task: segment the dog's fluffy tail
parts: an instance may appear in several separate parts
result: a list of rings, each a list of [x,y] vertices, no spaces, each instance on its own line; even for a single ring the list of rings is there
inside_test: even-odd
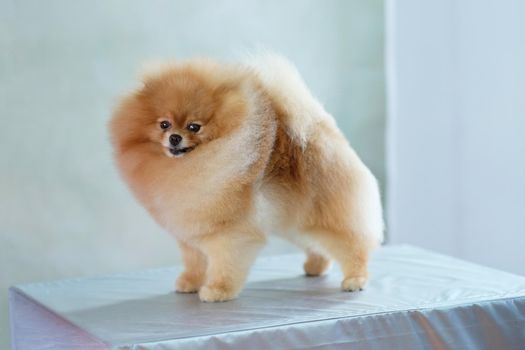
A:
[[[264,88],[278,108],[282,111],[285,123],[291,136],[303,145],[305,144],[309,134],[314,131],[315,125],[324,120],[334,124],[335,122],[332,117],[326,112],[321,104],[312,94],[304,82],[295,66],[284,57],[278,54],[267,52],[259,52],[256,54],[248,55],[245,60],[245,64],[256,73]]]

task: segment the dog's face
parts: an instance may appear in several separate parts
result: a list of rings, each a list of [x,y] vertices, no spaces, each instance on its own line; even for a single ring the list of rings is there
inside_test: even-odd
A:
[[[118,112],[112,127],[117,143],[122,148],[139,144],[150,146],[154,144],[154,149],[171,158],[187,156],[207,143],[226,135],[241,124],[247,110],[247,104],[239,85],[230,80],[221,82],[215,76],[211,77],[208,71],[204,72],[186,68],[173,68],[149,78],[145,79],[143,87],[135,94],[131,96]]]
[[[172,157],[181,157],[191,152],[201,145],[211,141],[216,137],[220,127],[214,119],[221,100],[216,98],[214,91],[197,80],[181,76],[173,76],[165,80],[150,82],[146,85],[142,93],[146,98],[147,103],[151,109],[150,122],[155,119],[154,123],[149,128],[150,139],[160,145],[167,156]]]

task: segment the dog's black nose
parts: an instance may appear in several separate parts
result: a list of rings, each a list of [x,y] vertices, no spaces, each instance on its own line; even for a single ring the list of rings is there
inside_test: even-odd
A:
[[[176,134],[171,134],[169,138],[170,143],[172,146],[176,146],[181,142],[182,138],[180,135]]]

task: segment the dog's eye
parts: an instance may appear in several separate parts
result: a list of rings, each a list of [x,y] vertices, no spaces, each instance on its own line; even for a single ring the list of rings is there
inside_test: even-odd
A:
[[[161,121],[160,124],[160,128],[164,130],[165,130],[171,127],[171,123],[167,121]]]
[[[201,127],[199,124],[193,123],[191,123],[187,125],[187,130],[188,130],[195,133],[199,131]]]

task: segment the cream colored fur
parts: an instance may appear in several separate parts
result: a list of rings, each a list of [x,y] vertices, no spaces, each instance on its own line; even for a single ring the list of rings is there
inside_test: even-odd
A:
[[[117,164],[124,178],[137,198],[158,222],[178,239],[186,268],[175,284],[178,292],[198,292],[202,301],[222,301],[235,298],[241,290],[251,265],[269,233],[279,234],[300,246],[308,256],[303,268],[307,275],[316,276],[328,270],[332,257],[339,263],[345,276],[341,289],[353,291],[363,288],[368,278],[367,265],[369,251],[382,241],[383,225],[379,190],[375,179],[350,146],[332,118],[311,94],[293,65],[280,56],[266,54],[250,58],[246,64],[226,65],[207,60],[197,60],[167,65],[145,76],[144,87],[126,97],[116,111],[110,126]],[[182,145],[195,147],[189,152],[173,158],[169,150],[169,134],[158,128],[159,119],[169,121],[172,126],[169,132],[183,135]],[[198,120],[203,129],[197,133],[189,133],[185,128],[187,124]]]

